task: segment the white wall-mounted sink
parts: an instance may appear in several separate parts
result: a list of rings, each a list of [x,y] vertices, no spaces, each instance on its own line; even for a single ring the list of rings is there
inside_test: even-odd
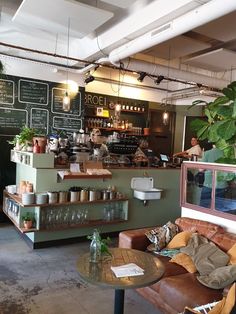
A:
[[[134,190],[134,197],[139,199],[142,200],[149,200],[160,199],[161,197],[161,195],[162,189],[160,189],[152,188],[152,189],[145,191],[147,190]]]
[[[131,179],[131,187],[134,191],[134,197],[139,199],[142,200],[151,200],[160,199],[161,197],[161,192],[164,190],[156,188],[153,187],[154,183],[154,181],[153,177],[135,177]]]

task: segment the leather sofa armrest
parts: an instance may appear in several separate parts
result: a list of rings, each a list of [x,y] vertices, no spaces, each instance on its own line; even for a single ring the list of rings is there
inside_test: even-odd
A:
[[[222,293],[224,297],[227,296],[228,293],[233,284],[231,284],[227,286],[223,289],[223,293]]]
[[[148,245],[151,243],[146,236],[144,233],[154,228],[145,228],[143,229],[139,229],[123,231],[119,233],[119,247],[124,248],[130,248],[145,251]]]

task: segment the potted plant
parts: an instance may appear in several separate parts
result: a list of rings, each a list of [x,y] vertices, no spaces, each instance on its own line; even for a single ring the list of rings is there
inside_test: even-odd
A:
[[[9,141],[10,144],[13,144],[16,150],[25,150],[32,151],[33,142],[33,138],[35,134],[35,132],[33,128],[30,128],[26,126],[25,126],[21,129],[20,133],[15,136],[12,141]]]
[[[207,121],[199,119],[192,120],[191,127],[195,132],[200,140],[207,140],[212,143],[218,148],[223,151],[224,156],[220,158],[215,162],[234,164],[236,164],[235,152],[236,132],[236,80],[222,90],[223,96],[218,96],[215,100],[211,102],[207,102],[202,100],[195,100],[190,108],[199,104],[205,104],[204,112],[206,117],[207,117]]]
[[[26,214],[22,216],[23,224],[25,229],[31,229],[33,227],[34,219],[31,213],[27,212]]]

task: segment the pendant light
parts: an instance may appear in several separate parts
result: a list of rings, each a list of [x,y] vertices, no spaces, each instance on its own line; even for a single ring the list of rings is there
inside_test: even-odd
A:
[[[163,113],[162,116],[162,121],[164,125],[168,125],[169,121],[169,112],[167,112],[167,104],[168,106],[167,102],[168,96],[169,84],[169,80],[167,82],[167,90],[165,102],[162,104],[164,107],[165,108]],[[169,79],[170,64],[170,49],[171,49],[169,45],[169,50],[168,67],[168,77]]]
[[[67,112],[70,111],[71,106],[70,102],[71,102],[68,89],[68,72],[69,63],[68,65],[69,59],[69,46],[70,24],[70,18],[68,18],[68,25],[67,42],[67,69],[66,74],[67,72],[66,81],[66,91],[63,98],[63,111]]]
[[[169,112],[168,112],[165,110],[162,115],[162,120],[164,125],[168,125],[169,121]]]

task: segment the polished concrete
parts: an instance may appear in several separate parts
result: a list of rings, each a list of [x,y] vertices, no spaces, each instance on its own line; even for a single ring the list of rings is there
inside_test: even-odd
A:
[[[47,248],[35,250],[31,250],[25,241],[12,225],[5,223],[0,223],[0,314],[89,314],[113,314],[114,289],[105,289],[87,284],[80,279],[76,268],[76,262],[80,255],[88,251],[89,242],[84,242],[70,245]],[[133,290],[126,290],[125,299],[125,314],[160,314],[152,305],[147,302]],[[117,244],[117,239],[113,241],[113,245]]]

